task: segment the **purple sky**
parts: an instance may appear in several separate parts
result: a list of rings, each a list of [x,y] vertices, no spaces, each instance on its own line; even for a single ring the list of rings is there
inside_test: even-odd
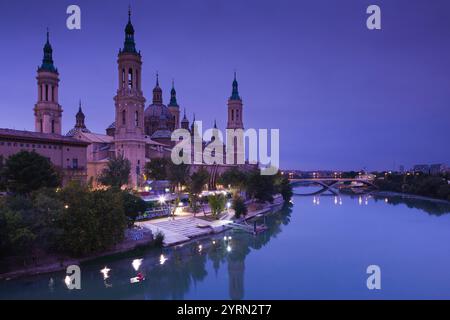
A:
[[[116,61],[118,50],[123,44],[128,4],[132,5],[137,47],[143,54],[143,92],[149,103],[155,80],[155,71],[159,71],[165,102],[168,102],[171,79],[175,78],[179,104],[187,109],[190,120],[194,111],[199,119],[212,126],[215,116],[221,129],[226,125],[226,101],[231,92],[233,70],[237,69],[241,95],[244,100],[244,121],[247,128],[279,128],[281,137],[281,166],[285,168],[312,169],[390,169],[396,164],[408,167],[416,163],[445,163],[449,160],[450,94],[450,0],[397,0],[393,1],[337,0],[170,0],[158,1],[140,0],[124,1],[48,0],[30,1],[17,0],[0,2],[0,57],[2,72],[0,76],[1,108],[0,127],[34,130],[33,106],[36,100],[36,68],[41,63],[46,27],[50,28],[55,64],[60,73],[60,102],[63,107],[63,131],[68,131],[74,124],[79,98],[83,101],[88,129],[101,133],[114,119],[113,97],[117,88]],[[366,7],[377,3],[382,9],[382,31],[369,31],[366,27]],[[66,27],[66,7],[71,4],[80,5],[82,12],[82,30],[69,31]]]

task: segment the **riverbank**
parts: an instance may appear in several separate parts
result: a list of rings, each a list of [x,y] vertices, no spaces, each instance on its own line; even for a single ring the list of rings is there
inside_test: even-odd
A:
[[[65,269],[71,265],[79,265],[83,263],[94,261],[101,258],[109,257],[134,251],[140,248],[151,246],[154,239],[147,236],[140,240],[127,240],[117,245],[113,248],[104,252],[86,257],[75,259],[77,258],[72,258],[56,256],[49,256],[45,262],[36,266],[36,265],[0,274],[0,280],[9,280],[27,276],[31,276],[67,270]],[[284,203],[282,197],[277,195],[274,199],[274,204],[266,203],[254,210],[250,210],[246,216],[238,221],[239,222],[252,219],[260,215],[266,214],[271,212]],[[191,237],[186,237],[179,241],[176,241],[166,246],[168,248],[183,244],[209,236],[224,232],[231,229],[231,227],[220,227],[209,233],[200,233]]]
[[[419,195],[403,193],[391,191],[376,191],[371,193],[372,195],[382,197],[400,197],[403,199],[411,199],[429,201],[445,204],[450,204],[450,201],[445,200],[441,199],[423,196]]]
[[[153,235],[148,234],[139,240],[134,240],[128,239],[108,250],[101,253],[99,253],[80,258],[75,258],[52,255],[42,258],[42,262],[37,265],[15,270],[10,272],[0,274],[0,280],[8,280],[26,276],[30,276],[66,270],[69,265],[78,265],[101,258],[113,256],[137,250],[142,247],[152,246],[154,241]]]

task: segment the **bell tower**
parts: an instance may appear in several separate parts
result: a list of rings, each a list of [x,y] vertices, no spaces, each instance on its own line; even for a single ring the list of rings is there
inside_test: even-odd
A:
[[[180,108],[177,101],[175,86],[174,85],[174,81],[172,81],[172,85],[170,103],[168,104],[168,108],[174,119],[175,124],[174,129],[176,129],[180,128]]]
[[[236,71],[234,74],[234,80],[232,84],[232,94],[228,100],[228,118],[227,129],[244,129],[243,120],[243,105],[241,97],[239,95],[238,87],[238,83],[236,77]]]
[[[238,83],[236,77],[236,71],[234,74],[234,80],[232,84],[232,94],[228,100],[228,116],[227,129],[234,130],[236,134],[240,130],[244,130],[243,119],[243,103],[238,90]],[[228,135],[227,138],[227,153],[232,151],[228,148],[228,144],[233,145],[233,157],[231,158],[231,154],[227,155],[227,159],[232,159],[232,164],[240,164],[241,161],[244,161],[245,155],[244,137],[242,136],[236,135],[232,137],[233,141],[228,141]]]
[[[37,76],[38,98],[34,108],[35,120],[35,131],[38,132],[52,134],[61,134],[62,125],[61,121],[62,117],[62,108],[58,102],[59,75],[57,70],[54,65],[52,55],[53,51],[49,39],[49,33],[47,30],[47,41],[43,49],[44,53],[42,64],[37,71]]]
[[[141,185],[143,169],[145,165],[144,111],[145,101],[141,86],[141,74],[142,65],[141,54],[136,50],[134,38],[134,28],[131,22],[131,8],[128,14],[128,22],[125,29],[125,40],[123,49],[120,50],[118,56],[118,88],[116,96],[114,97],[116,114],[115,117],[116,121],[115,138],[115,149],[116,155],[121,154],[131,162],[130,182],[130,186],[137,187]]]

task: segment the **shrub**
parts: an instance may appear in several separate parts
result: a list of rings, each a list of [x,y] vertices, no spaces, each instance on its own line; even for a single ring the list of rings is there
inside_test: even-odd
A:
[[[232,208],[234,209],[236,218],[240,218],[242,216],[246,216],[248,211],[248,209],[246,205],[244,200],[240,197],[237,197],[233,199]]]

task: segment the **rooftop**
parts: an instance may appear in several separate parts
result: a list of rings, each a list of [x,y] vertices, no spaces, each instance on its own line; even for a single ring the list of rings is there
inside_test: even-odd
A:
[[[12,129],[0,128],[0,137],[4,138],[15,139],[19,139],[31,141],[44,141],[48,142],[57,143],[77,145],[87,145],[90,144],[73,138],[64,136],[57,134],[42,133],[38,132],[26,131],[16,130]]]

